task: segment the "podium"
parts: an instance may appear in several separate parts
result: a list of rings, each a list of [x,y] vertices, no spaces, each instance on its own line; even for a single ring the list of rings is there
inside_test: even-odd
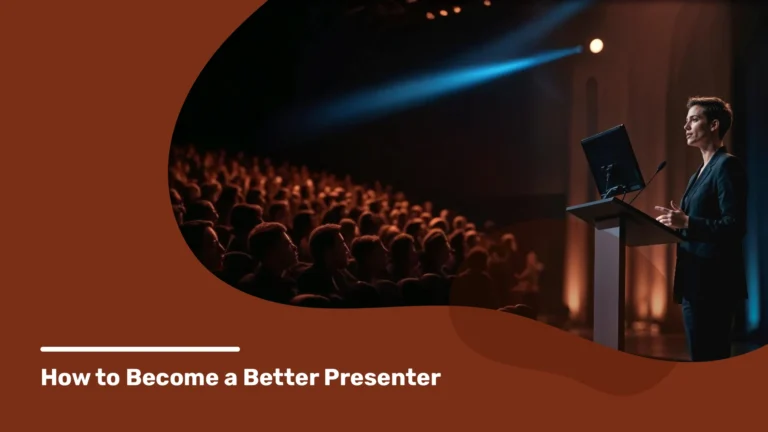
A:
[[[676,243],[682,240],[681,236],[674,230],[658,222],[654,218],[617,198],[612,197],[592,202],[568,207],[566,211],[593,226],[595,231],[594,274],[594,324],[593,341],[618,350],[624,351],[625,309],[625,248]]]

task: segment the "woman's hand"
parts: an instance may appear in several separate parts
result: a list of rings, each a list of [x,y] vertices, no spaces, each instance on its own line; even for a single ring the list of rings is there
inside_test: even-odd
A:
[[[667,208],[656,205],[655,209],[664,213],[656,218],[657,221],[671,228],[678,229],[684,229],[688,228],[689,217],[672,201],[670,201],[671,208]]]

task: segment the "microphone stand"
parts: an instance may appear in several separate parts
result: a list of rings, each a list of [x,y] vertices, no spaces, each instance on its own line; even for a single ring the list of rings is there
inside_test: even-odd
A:
[[[634,201],[651,183],[655,177],[666,165],[666,161],[663,161],[659,166],[653,175],[649,180],[645,187],[636,194],[629,203],[631,205]]]

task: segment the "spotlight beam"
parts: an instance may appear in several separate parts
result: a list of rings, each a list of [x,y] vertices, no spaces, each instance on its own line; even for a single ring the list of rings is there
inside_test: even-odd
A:
[[[400,110],[423,104],[438,97],[528,69],[582,52],[582,46],[543,52],[535,55],[498,63],[465,68],[447,72],[425,75],[377,88],[363,91],[348,97],[322,104],[311,109],[303,116],[305,129],[314,130],[321,129],[353,121],[367,120]]]
[[[474,64],[500,61],[501,59],[518,56],[524,48],[528,48],[540,39],[554,30],[568,20],[580,13],[592,4],[595,0],[572,0],[556,5],[540,16],[527,23],[520,28],[470,53],[452,60],[459,64]]]
[[[582,46],[542,54],[535,56],[510,60],[557,27],[589,6],[595,0],[571,0],[551,8],[547,13],[508,35],[467,55],[454,57],[442,69],[455,71],[431,74],[386,85],[377,89],[363,91],[351,96],[307,109],[300,109],[298,118],[291,116],[278,121],[279,128],[294,133],[310,133],[339,124],[373,118],[395,110],[408,108],[451,92],[563,57],[581,52]],[[426,18],[435,20],[436,14],[429,12]],[[547,54],[555,56],[547,61]]]

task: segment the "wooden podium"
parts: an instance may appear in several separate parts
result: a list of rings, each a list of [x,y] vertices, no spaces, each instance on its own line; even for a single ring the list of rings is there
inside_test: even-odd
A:
[[[652,245],[676,243],[683,240],[676,231],[661,224],[652,217],[619,199],[614,197],[569,207],[565,211],[583,220],[595,228],[594,285],[594,321],[593,342],[624,351],[625,309],[625,248]]]

